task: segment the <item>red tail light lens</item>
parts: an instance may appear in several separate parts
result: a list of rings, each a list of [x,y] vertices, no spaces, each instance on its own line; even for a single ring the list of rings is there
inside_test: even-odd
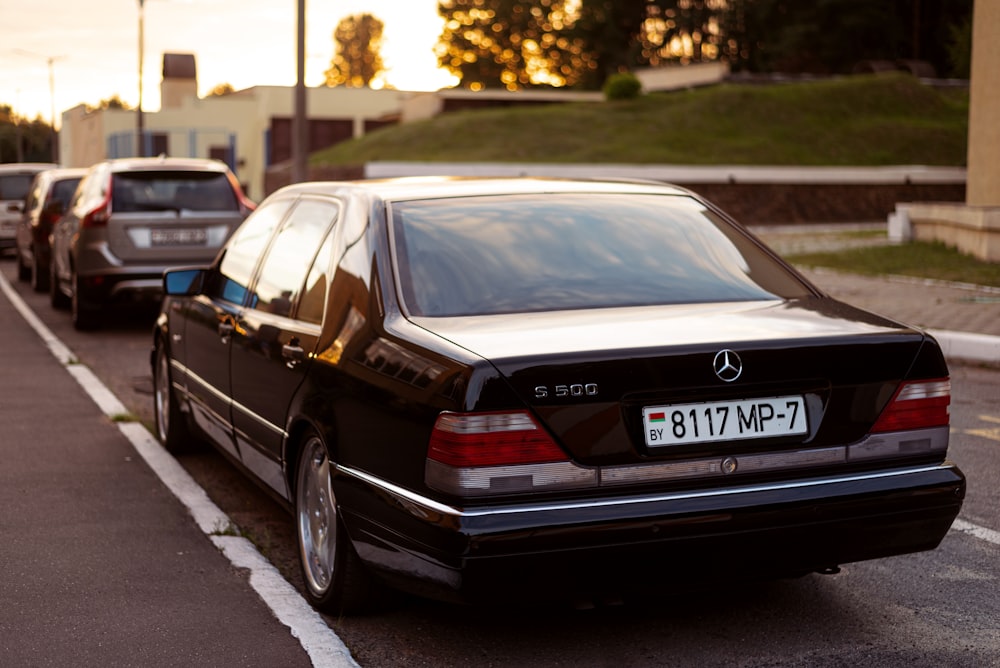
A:
[[[914,430],[948,425],[950,421],[949,409],[950,401],[950,380],[945,378],[919,381],[910,381],[902,383],[872,428],[873,433]]]
[[[528,413],[491,413],[469,414],[444,413],[438,417],[430,441],[427,458],[455,467],[514,465],[569,460],[566,455],[544,430],[538,426]]]
[[[576,465],[543,428],[538,425],[528,412],[518,411],[501,413],[443,413],[437,418],[429,442],[425,475],[428,486],[457,495],[469,496],[597,486],[598,470]]]

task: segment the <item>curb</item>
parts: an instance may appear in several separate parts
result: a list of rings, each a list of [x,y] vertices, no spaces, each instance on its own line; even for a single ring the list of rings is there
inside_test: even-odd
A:
[[[959,360],[997,364],[1000,363],[1000,336],[941,330],[927,330],[938,341],[946,358]]]

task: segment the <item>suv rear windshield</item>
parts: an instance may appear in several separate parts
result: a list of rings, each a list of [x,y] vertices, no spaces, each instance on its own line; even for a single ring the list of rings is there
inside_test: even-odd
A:
[[[401,202],[392,205],[393,239],[402,297],[410,314],[416,316],[454,316],[668,304],[766,300],[810,295],[809,288],[746,236],[691,197],[647,194],[580,194],[576,193],[463,198]]]
[[[164,210],[239,211],[239,203],[226,174],[214,172],[156,171],[117,172],[112,176],[112,211],[119,213]]]
[[[21,200],[25,199],[35,174],[16,174],[0,175],[0,200]]]

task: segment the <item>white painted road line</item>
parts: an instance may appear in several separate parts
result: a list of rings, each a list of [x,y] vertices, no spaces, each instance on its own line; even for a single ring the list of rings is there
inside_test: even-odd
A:
[[[966,533],[984,541],[1000,546],[1000,532],[965,521],[960,519],[956,519],[952,526],[952,530]]]
[[[290,629],[291,634],[298,639],[316,668],[358,668],[348,648],[316,611],[244,537],[219,535],[234,526],[228,516],[212,502],[204,490],[152,436],[142,425],[134,422],[119,423],[120,430],[152,470],[188,510],[200,528],[236,568],[250,570],[250,584],[279,621]],[[106,415],[113,419],[126,414],[127,410],[117,397],[86,367],[78,363],[71,350],[55,336],[13,289],[4,275],[0,272],[0,287],[16,309]]]

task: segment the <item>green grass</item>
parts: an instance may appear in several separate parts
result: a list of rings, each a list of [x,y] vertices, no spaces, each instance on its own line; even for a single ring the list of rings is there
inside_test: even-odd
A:
[[[965,163],[968,109],[968,91],[933,89],[904,74],[847,77],[815,82],[763,85],[723,84],[694,90],[650,94],[631,101],[556,104],[445,113],[426,121],[391,126],[311,155],[312,164],[348,165],[380,160],[402,161],[696,164],[877,166],[895,164],[958,166]]]
[[[823,267],[848,272],[867,275],[882,275],[891,274],[1000,287],[1000,263],[984,262],[959,252],[940,243],[915,242],[901,245],[875,246],[832,252],[808,253],[785,255],[786,259],[796,265],[811,267]]]

